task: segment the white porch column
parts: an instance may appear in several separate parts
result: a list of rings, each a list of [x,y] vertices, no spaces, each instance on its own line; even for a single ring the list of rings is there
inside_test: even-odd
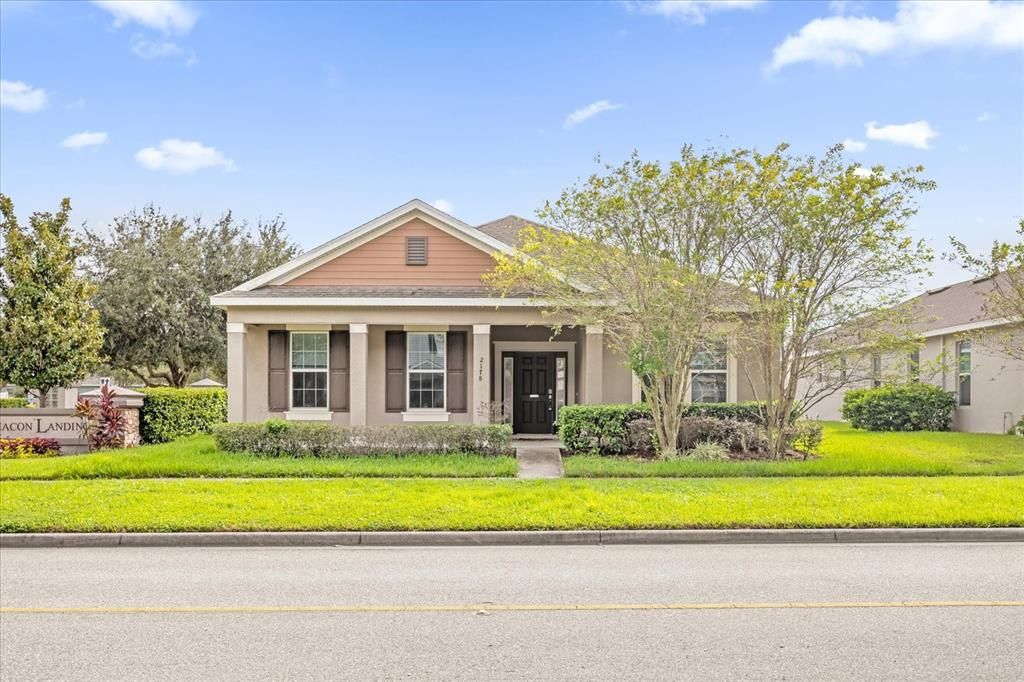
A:
[[[367,376],[368,354],[368,325],[364,323],[351,323],[349,327],[350,351],[349,376],[350,400],[350,410],[349,417],[351,426],[362,426],[367,424]]]
[[[246,417],[246,327],[245,323],[233,322],[227,322],[226,326],[227,338],[227,370],[228,422],[244,422]]]
[[[599,404],[603,402],[603,328],[599,326],[586,326],[586,345],[584,363],[584,371],[586,375],[584,404]]]
[[[490,423],[490,411],[489,406],[492,400],[491,389],[490,346],[490,324],[475,324],[473,328],[473,339],[472,362],[470,369],[472,373],[471,390],[471,399],[469,407],[473,414],[473,422],[479,424]]]
[[[642,381],[636,373],[631,373],[632,380],[631,389],[631,401],[634,403],[640,403],[643,399]]]

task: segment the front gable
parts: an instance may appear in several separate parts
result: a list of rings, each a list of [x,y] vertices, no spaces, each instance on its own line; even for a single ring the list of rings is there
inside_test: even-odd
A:
[[[429,224],[419,216],[413,218],[336,257],[283,283],[284,286],[392,285],[435,286],[482,286],[481,276],[492,269],[494,262],[491,254]],[[421,238],[425,240],[426,264],[408,264],[406,251],[408,238]]]

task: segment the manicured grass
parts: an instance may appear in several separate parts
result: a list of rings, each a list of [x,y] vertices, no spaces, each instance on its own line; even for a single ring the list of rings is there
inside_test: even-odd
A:
[[[489,457],[474,455],[420,455],[400,457],[358,457],[325,459],[260,457],[219,451],[211,436],[195,436],[164,444],[144,446],[127,450],[106,451],[91,454],[38,459],[0,460],[0,480],[31,479],[141,478],[312,477],[508,477],[517,475],[516,460],[512,457]]]
[[[1024,525],[1024,477],[870,478],[647,479],[523,481],[511,480],[307,479],[15,481],[0,482],[0,530],[9,532],[52,531],[379,530],[687,528],[894,527],[975,527]]]
[[[1005,435],[940,432],[888,433],[858,431],[839,421],[825,424],[825,436],[817,459],[802,461],[741,461],[711,462],[684,460],[672,461],[647,461],[629,458],[574,456],[564,459],[566,477],[718,477],[783,476],[913,476],[1024,475],[1024,438]]]

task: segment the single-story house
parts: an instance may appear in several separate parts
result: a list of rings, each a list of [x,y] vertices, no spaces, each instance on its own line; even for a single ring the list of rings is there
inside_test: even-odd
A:
[[[518,433],[550,433],[560,407],[575,403],[626,403],[640,399],[640,385],[621,354],[608,347],[600,327],[565,327],[555,336],[536,301],[525,298],[496,298],[480,278],[494,266],[494,254],[513,252],[525,220],[514,215],[478,226],[469,225],[420,200],[413,200],[235,288],[211,297],[211,302],[227,311],[228,420],[261,421],[270,418],[329,421],[341,425],[390,424],[425,422],[482,423],[507,420]],[[710,402],[746,400],[753,397],[740,372],[742,359],[725,347],[718,353],[708,353],[702,368],[695,372],[691,400]]]
[[[957,401],[953,422],[954,431],[1005,433],[1024,415],[1024,361],[1010,357],[1001,350],[1008,339],[1024,341],[1024,325],[993,317],[986,310],[986,298],[996,282],[990,278],[979,278],[960,282],[928,291],[901,304],[912,319],[910,329],[922,336],[923,342],[919,349],[905,354],[887,353],[865,358],[867,371],[860,374],[863,378],[834,393],[811,408],[809,415],[828,420],[840,420],[845,389],[873,387],[886,383],[929,382],[955,394]]]

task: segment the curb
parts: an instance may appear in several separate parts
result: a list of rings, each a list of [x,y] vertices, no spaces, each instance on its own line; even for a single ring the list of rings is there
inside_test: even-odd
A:
[[[1024,542],[1024,528],[894,528],[860,529],[614,530],[528,531],[291,532],[71,533],[0,533],[0,548],[101,547],[320,547],[345,546],[402,547],[461,546],[508,546],[682,544],[815,544],[989,542]]]

